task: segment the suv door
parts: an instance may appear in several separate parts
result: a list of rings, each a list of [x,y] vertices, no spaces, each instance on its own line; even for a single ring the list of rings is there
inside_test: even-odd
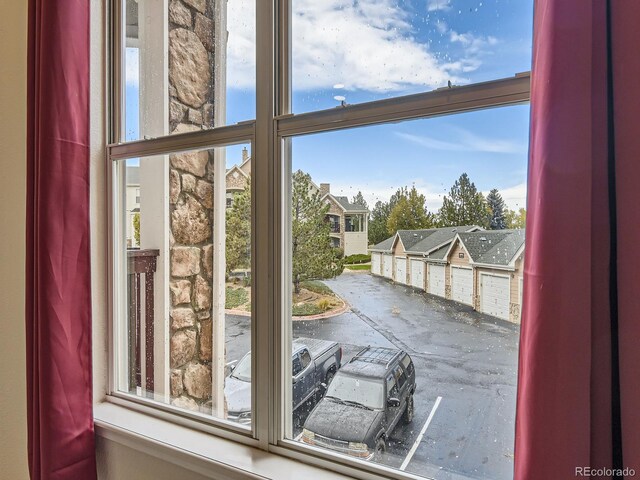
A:
[[[305,348],[296,354],[293,359],[292,369],[293,377],[293,390],[294,404],[295,408],[308,399],[315,389],[315,376],[313,370],[313,363],[309,351]]]
[[[390,424],[392,429],[397,424],[405,408],[408,397],[408,392],[410,388],[409,382],[407,381],[407,377],[404,370],[400,364],[397,364],[394,368],[391,373],[395,385],[392,392],[390,393],[389,398],[394,397],[400,399],[400,404],[397,408],[396,406],[394,415]]]
[[[399,390],[393,371],[388,374],[387,378],[386,415],[387,433],[390,435],[397,421],[402,410],[401,408],[402,402],[400,402],[400,406],[389,406],[389,399],[394,398],[400,399]]]

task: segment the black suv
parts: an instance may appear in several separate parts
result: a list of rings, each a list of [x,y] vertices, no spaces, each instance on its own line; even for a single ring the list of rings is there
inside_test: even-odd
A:
[[[370,459],[376,454],[380,456],[386,449],[386,442],[399,421],[410,424],[414,415],[415,369],[410,356],[404,351],[389,348],[367,347],[354,356],[352,360],[341,368],[336,374],[329,385],[325,396],[316,406],[305,421],[302,438],[305,443],[320,446],[361,458]]]

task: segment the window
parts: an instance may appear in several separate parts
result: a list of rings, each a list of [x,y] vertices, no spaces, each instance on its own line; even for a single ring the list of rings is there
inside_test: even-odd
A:
[[[346,472],[354,477],[411,478],[443,470],[469,478],[507,478],[511,469],[513,419],[522,257],[506,258],[523,238],[530,57],[533,2],[480,2],[462,7],[458,1],[370,1],[358,2],[173,0],[160,10],[151,0],[113,0],[111,140],[107,153],[112,187],[112,353],[110,397],[136,408],[151,408],[239,442]],[[482,313],[510,321],[502,336],[482,324]],[[412,448],[428,417],[433,421],[417,448]],[[384,429],[372,425],[378,412],[385,412]],[[452,246],[455,240],[469,253],[462,258]],[[504,229],[483,232],[490,220]]]

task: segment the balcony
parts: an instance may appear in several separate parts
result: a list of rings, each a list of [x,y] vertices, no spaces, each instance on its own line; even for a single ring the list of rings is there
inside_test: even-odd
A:
[[[129,325],[128,335],[129,339],[129,354],[131,359],[129,373],[129,385],[145,389],[149,392],[154,392],[154,280],[159,252],[156,248],[143,250],[131,249],[127,251],[127,258]],[[145,380],[142,379],[141,356],[141,351],[145,351]],[[144,310],[142,300],[144,295]],[[144,324],[142,316],[144,311]]]

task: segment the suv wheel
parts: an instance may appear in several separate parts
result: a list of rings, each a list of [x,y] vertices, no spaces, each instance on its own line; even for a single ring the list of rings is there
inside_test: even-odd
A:
[[[407,405],[403,414],[403,421],[406,425],[407,424],[411,423],[414,417],[414,399],[413,395],[410,395],[407,400]]]
[[[325,379],[325,383],[327,386],[327,388],[330,384],[335,375],[335,372],[332,370],[328,372]]]

